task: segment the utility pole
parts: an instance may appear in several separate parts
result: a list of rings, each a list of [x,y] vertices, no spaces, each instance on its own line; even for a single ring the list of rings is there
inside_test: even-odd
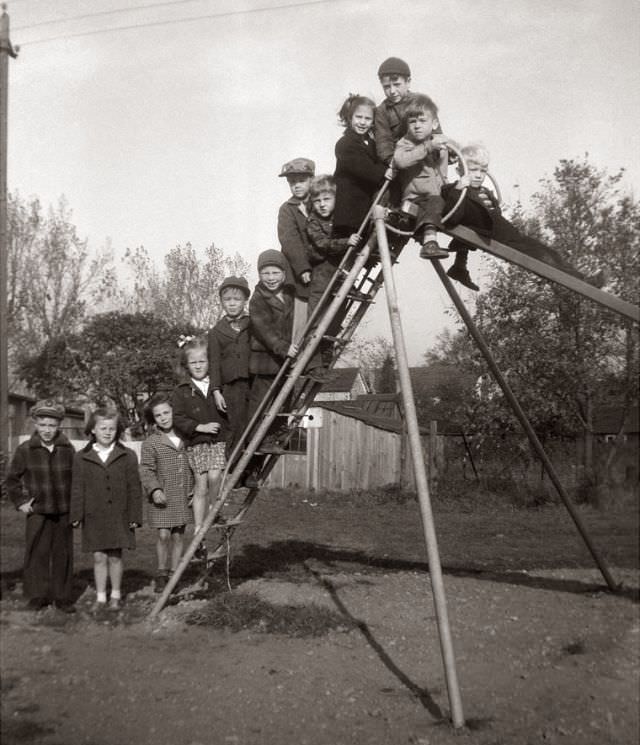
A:
[[[17,56],[17,52],[12,46],[9,36],[9,17],[6,11],[6,3],[1,6],[2,13],[0,17],[0,482],[3,486],[9,454],[9,392],[8,369],[8,304],[7,300],[8,280],[8,243],[7,188],[8,112],[8,58]]]

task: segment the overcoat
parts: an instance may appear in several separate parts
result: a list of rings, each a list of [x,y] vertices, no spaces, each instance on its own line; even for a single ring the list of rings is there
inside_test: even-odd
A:
[[[217,408],[213,394],[214,386],[210,383],[206,398],[202,392],[189,378],[178,384],[172,392],[173,420],[174,427],[178,434],[185,439],[187,446],[192,446],[197,444],[223,442],[227,439],[228,429],[226,419]],[[204,433],[195,431],[198,424],[205,424],[211,422],[220,423],[221,427],[217,434]]]
[[[90,443],[74,455],[71,497],[70,522],[80,521],[82,525],[82,551],[101,551],[109,549],[135,548],[135,532],[128,527],[130,523],[142,524],[142,510],[141,487],[136,454],[118,441],[104,464]]]
[[[249,308],[250,314],[250,374],[255,375],[276,375],[291,345],[294,299],[293,288],[285,284],[279,290],[283,299],[278,298],[276,293],[267,289],[262,283],[258,283],[250,300]]]
[[[404,117],[407,109],[415,98],[415,93],[409,92],[402,100],[395,104],[386,99],[375,109],[374,129],[377,153],[381,161],[387,164],[393,155],[396,143],[405,133],[405,126]],[[440,124],[433,133],[443,134]]]
[[[183,442],[177,447],[165,433],[154,432],[142,443],[140,464],[139,469],[143,492],[148,501],[147,514],[147,526],[154,528],[171,528],[187,524],[191,521],[191,512],[188,506],[189,496],[193,489],[193,475],[187,459],[186,450]],[[159,489],[163,491],[167,502],[166,506],[156,506],[151,499],[153,492]]]
[[[43,444],[36,431],[29,439],[18,446],[11,462],[6,479],[7,493],[16,507],[33,499],[32,508],[34,513],[45,514],[66,514],[69,510],[74,449],[68,439],[62,433],[58,433],[53,440],[54,448],[51,453]]]
[[[523,233],[514,225],[502,216],[499,204],[494,194],[484,186],[477,188],[469,187],[462,202],[448,220],[447,225],[454,226],[460,224],[472,228],[480,235],[494,238],[527,255],[556,267],[582,280],[586,280],[585,275],[569,263],[558,251],[536,239]],[[455,205],[459,195],[453,184],[443,186],[442,192],[445,202],[445,210],[449,210]],[[456,252],[460,247],[473,249],[473,246],[469,246],[455,237],[448,248]]]
[[[383,183],[386,166],[377,156],[375,143],[371,137],[362,137],[349,128],[335,145],[336,165],[334,176],[336,187],[336,199],[333,217],[333,235],[341,237],[347,237],[358,230],[369,209],[376,193]]]
[[[292,197],[280,206],[278,215],[277,226],[278,236],[282,252],[286,258],[290,267],[290,272],[292,276],[287,278],[288,283],[293,281],[297,297],[306,299],[308,295],[308,286],[302,283],[301,276],[304,272],[309,272],[311,268],[308,259],[308,242],[305,227],[308,214],[307,205]]]
[[[224,316],[208,333],[208,355],[210,363],[210,374],[211,384],[214,389],[222,389],[223,385],[239,379],[249,379],[249,356],[250,352],[249,331],[249,318],[247,314],[235,320],[241,329],[237,333],[231,326],[228,318]]]

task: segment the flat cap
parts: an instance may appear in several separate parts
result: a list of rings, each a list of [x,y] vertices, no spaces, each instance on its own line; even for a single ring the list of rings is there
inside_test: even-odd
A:
[[[240,289],[244,293],[247,298],[251,295],[250,290],[247,280],[243,277],[230,276],[223,279],[218,291],[219,295],[221,295],[225,289],[231,288]]]
[[[399,75],[407,78],[411,77],[411,74],[409,66],[404,60],[394,57],[390,57],[381,64],[378,70],[378,77]]]
[[[30,413],[32,418],[39,417],[50,417],[62,420],[65,415],[65,407],[52,399],[44,399],[37,402],[31,409]]]
[[[315,176],[315,162],[306,158],[294,158],[294,159],[285,163],[282,167],[279,177],[284,177],[298,174],[302,175]]]

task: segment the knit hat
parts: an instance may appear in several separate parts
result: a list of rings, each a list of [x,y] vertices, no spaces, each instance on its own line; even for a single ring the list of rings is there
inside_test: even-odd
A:
[[[378,70],[378,77],[399,75],[407,78],[411,77],[411,74],[409,66],[404,60],[394,57],[390,57],[381,64]]]
[[[285,257],[280,251],[272,249],[263,251],[259,256],[257,264],[258,272],[267,266],[275,266],[286,272],[288,267]]]
[[[251,295],[247,280],[243,277],[230,276],[223,279],[218,291],[220,297],[226,288],[233,288],[240,289],[244,293],[247,298]]]
[[[51,399],[44,399],[37,402],[32,408],[30,412],[32,418],[41,417],[50,417],[61,420],[65,417],[65,407]]]
[[[279,177],[286,177],[292,175],[301,175],[314,176],[315,172],[315,165],[314,161],[306,158],[296,158],[282,165]]]

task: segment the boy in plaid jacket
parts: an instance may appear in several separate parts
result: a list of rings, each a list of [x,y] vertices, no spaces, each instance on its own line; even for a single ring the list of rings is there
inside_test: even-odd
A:
[[[73,612],[73,606],[70,600],[73,558],[73,539],[69,516],[72,466],[74,451],[70,442],[59,430],[65,411],[64,407],[52,400],[43,400],[36,403],[30,412],[36,428],[31,438],[18,446],[11,462],[6,481],[8,495],[18,510],[26,514],[26,546],[23,573],[23,589],[30,609],[41,610],[52,601],[63,612]]]

